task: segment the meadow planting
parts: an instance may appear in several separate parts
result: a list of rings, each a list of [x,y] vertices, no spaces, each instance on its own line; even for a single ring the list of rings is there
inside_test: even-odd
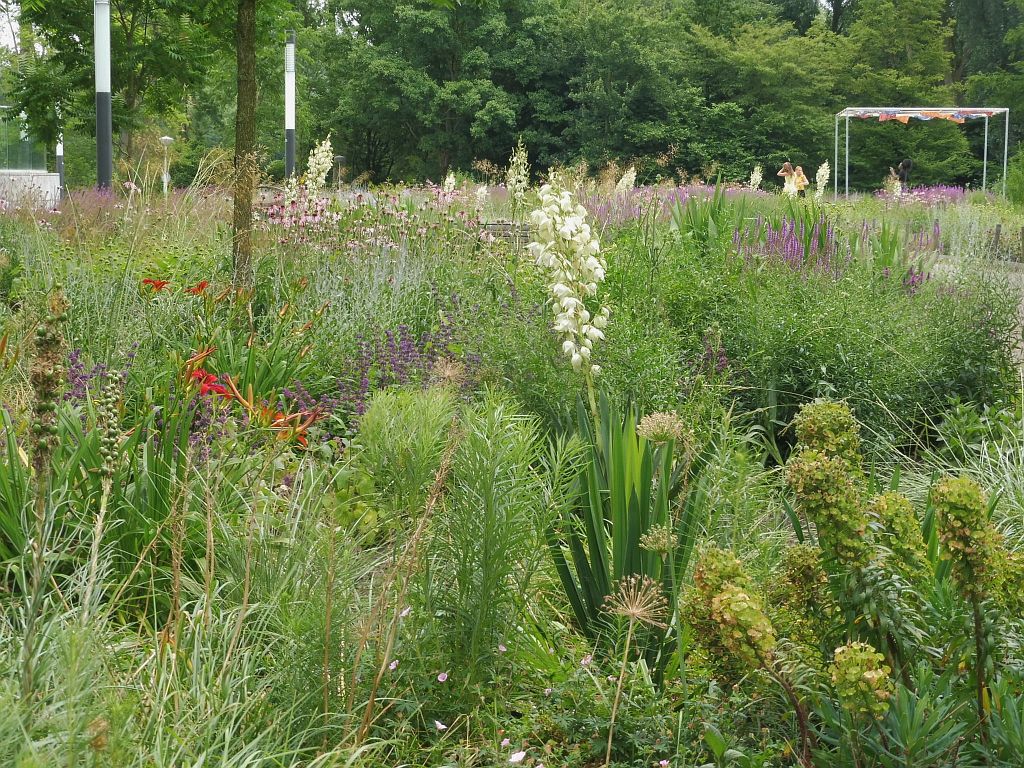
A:
[[[637,172],[534,171],[521,144],[506,170],[419,186],[325,187],[330,156],[313,157],[304,182],[262,189],[256,205],[252,278],[240,283],[232,259],[230,198],[217,167],[165,197],[150,183],[71,193],[52,211],[9,207],[0,218],[0,766],[42,767],[506,766],[533,768],[767,766],[1020,768],[1024,753],[1024,388],[1020,365],[1024,214],[998,197],[948,186],[833,198],[827,165],[804,198],[766,191],[758,168],[748,184],[636,184]]]

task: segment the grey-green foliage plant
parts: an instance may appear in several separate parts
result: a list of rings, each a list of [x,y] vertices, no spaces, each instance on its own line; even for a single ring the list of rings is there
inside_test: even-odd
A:
[[[577,411],[577,430],[585,446],[585,459],[577,484],[574,501],[549,530],[548,543],[562,585],[579,628],[591,638],[612,642],[605,602],[619,581],[630,574],[642,574],[661,584],[664,594],[671,600],[670,611],[675,610],[680,585],[687,572],[701,520],[706,517],[707,487],[701,473],[676,460],[674,438],[658,444],[638,434],[636,412],[629,407],[624,414],[602,395],[596,422],[580,401]],[[641,638],[648,663],[661,674],[669,660],[666,631],[653,629]],[[663,531],[664,545],[654,546],[650,541]],[[676,640],[681,635],[676,623]]]
[[[448,389],[430,388],[425,390],[389,389],[375,394],[361,421],[357,439],[359,462],[373,477],[383,505],[399,513],[412,514],[422,509],[430,485],[440,465],[448,431],[455,413],[455,398]]]
[[[464,407],[459,425],[460,439],[452,460],[450,487],[443,506],[436,513],[429,557],[431,582],[429,609],[444,654],[462,681],[467,685],[485,678],[503,638],[507,640],[517,601],[523,597],[530,577],[536,566],[549,514],[546,502],[549,479],[558,482],[558,472],[550,479],[545,468],[543,442],[539,439],[537,418],[518,414],[512,400],[491,391],[480,404]]]

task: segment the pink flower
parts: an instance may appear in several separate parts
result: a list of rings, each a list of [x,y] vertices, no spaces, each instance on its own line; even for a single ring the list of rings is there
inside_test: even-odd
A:
[[[499,643],[498,648],[498,652],[503,653],[507,652],[507,647],[503,644]]]
[[[399,615],[400,618],[405,618],[410,615],[412,608],[407,606],[407,607],[403,608]]]
[[[394,671],[397,667],[400,661],[396,659],[389,663],[389,670]]]
[[[519,751],[510,755],[508,762],[512,764],[516,764],[522,762],[526,755],[526,751]]]
[[[501,742],[501,747],[506,748],[511,745],[510,744],[510,739],[506,737]]]
[[[439,731],[443,731],[449,727],[440,721],[436,720],[434,722],[435,728]]]
[[[592,654],[588,654],[581,659],[580,665],[583,667],[589,666],[592,662],[593,658]]]
[[[658,764],[661,768],[665,768],[670,765],[669,761],[666,759],[661,759]]]
[[[447,672],[441,672],[437,677],[438,682],[443,683],[447,681],[448,677],[448,676]]]

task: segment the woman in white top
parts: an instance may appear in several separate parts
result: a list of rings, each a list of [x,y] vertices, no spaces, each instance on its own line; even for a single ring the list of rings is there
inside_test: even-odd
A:
[[[797,176],[791,163],[787,161],[777,175],[784,177],[784,184],[783,193],[790,197],[796,197],[798,193],[797,180]]]

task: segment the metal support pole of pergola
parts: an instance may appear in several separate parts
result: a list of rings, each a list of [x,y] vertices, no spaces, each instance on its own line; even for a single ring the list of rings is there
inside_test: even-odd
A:
[[[838,114],[835,118],[835,134],[834,157],[833,173],[834,177],[834,200],[838,201],[838,185],[839,179],[838,156],[839,123]]]
[[[982,189],[984,192],[987,188],[987,172],[988,150],[989,126],[989,120],[988,116],[985,116],[984,121],[984,134],[983,157],[983,184]]]
[[[848,199],[849,193],[849,116],[846,116],[845,123],[845,154],[844,158],[845,168],[844,173],[845,191],[845,195]]]
[[[1004,145],[1003,170],[1002,193],[1003,197],[1006,198],[1006,183],[1008,167],[1008,152],[1009,130],[1009,109],[1007,109],[1005,115],[1004,138]]]

